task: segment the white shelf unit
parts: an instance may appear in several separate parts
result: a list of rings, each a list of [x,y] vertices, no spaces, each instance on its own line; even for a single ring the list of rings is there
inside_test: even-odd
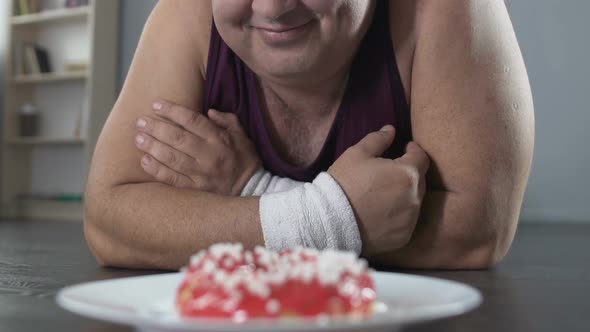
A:
[[[55,21],[63,21],[73,19],[87,19],[92,12],[92,5],[88,6],[84,6],[71,8],[65,8],[51,9],[38,13],[17,16],[13,16],[10,21],[13,26],[44,23]]]
[[[31,75],[15,75],[12,79],[13,84],[26,84],[43,83],[47,82],[48,83],[62,81],[84,80],[89,77],[89,73],[85,71],[78,71],[74,72],[50,73],[45,74]]]
[[[91,0],[89,5],[84,7],[51,9],[38,13],[11,17],[7,22],[10,40],[6,66],[5,97],[1,146],[2,159],[0,183],[0,216],[14,218],[38,218],[82,221],[82,201],[23,199],[22,197],[41,195],[63,197],[83,193],[91,157],[99,134],[116,98],[119,0]],[[15,48],[21,43],[34,43],[48,50],[54,72],[32,75],[24,75],[15,71]],[[39,137],[19,137],[19,110],[25,103],[31,103],[41,110]],[[66,70],[67,61],[87,62],[87,69],[75,71]]]
[[[7,139],[7,144],[12,145],[31,145],[29,146],[38,145],[80,145],[85,143],[87,141],[83,138],[64,138],[50,137],[19,137],[15,138],[11,138]]]

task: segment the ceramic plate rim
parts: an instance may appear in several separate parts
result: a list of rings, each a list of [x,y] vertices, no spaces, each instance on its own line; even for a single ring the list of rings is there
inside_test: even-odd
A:
[[[481,293],[472,286],[459,282],[432,277],[401,273],[370,271],[371,275],[376,278],[381,277],[403,278],[426,282],[444,283],[461,288],[471,296],[467,300],[423,306],[419,309],[387,311],[383,313],[378,313],[367,319],[358,321],[338,320],[322,325],[314,321],[264,320],[251,320],[244,324],[237,324],[222,320],[199,319],[191,320],[173,320],[147,315],[136,308],[128,307],[106,303],[102,303],[75,295],[77,290],[87,287],[94,287],[98,285],[131,280],[179,277],[183,272],[166,273],[153,275],[111,279],[81,283],[62,288],[56,296],[56,301],[62,308],[83,316],[103,321],[138,327],[165,331],[171,329],[178,331],[195,331],[228,332],[252,330],[294,331],[314,329],[323,331],[364,329],[386,327],[394,328],[418,322],[424,322],[459,315],[472,310],[479,306],[483,300]]]

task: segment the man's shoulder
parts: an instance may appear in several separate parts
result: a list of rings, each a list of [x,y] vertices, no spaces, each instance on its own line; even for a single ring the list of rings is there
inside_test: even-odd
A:
[[[213,23],[212,14],[211,1],[177,0],[173,1],[159,1],[153,11],[148,23],[152,25],[155,30],[167,31],[171,31],[176,43],[176,47],[197,50],[202,63],[203,71],[206,67],[206,63],[208,54],[212,21]],[[169,36],[166,38],[173,38]]]

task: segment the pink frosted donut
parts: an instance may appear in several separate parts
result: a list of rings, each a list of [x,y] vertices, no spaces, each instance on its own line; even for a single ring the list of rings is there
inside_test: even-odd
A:
[[[338,316],[349,315],[362,317],[371,314],[376,298],[374,283],[368,272],[366,261],[357,258],[354,253],[329,250],[320,252],[316,250],[299,248],[278,253],[270,251],[262,247],[256,247],[254,251],[244,250],[241,244],[218,244],[191,257],[190,266],[184,270],[186,275],[178,290],[176,304],[182,316],[191,317],[229,318],[237,321],[243,321],[250,318],[257,318]]]

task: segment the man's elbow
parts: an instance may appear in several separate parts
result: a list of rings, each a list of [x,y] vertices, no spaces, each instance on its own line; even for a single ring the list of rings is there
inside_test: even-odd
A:
[[[84,208],[84,235],[89,249],[95,258],[98,264],[104,267],[112,265],[112,258],[107,248],[108,239],[100,229],[98,224],[98,220],[96,214],[92,213],[92,207],[88,204],[93,204],[86,202]]]
[[[98,264],[103,267],[128,268],[140,268],[145,267],[136,262],[137,258],[129,254],[128,249],[124,246],[116,239],[102,230],[96,220],[85,214],[84,223],[84,232],[88,248],[95,258]]]
[[[502,261],[507,254],[511,246],[514,237],[513,232],[506,232],[500,229],[495,229],[482,236],[475,243],[472,239],[466,240],[470,236],[465,235],[462,239],[457,240],[456,243],[464,243],[457,251],[455,258],[451,263],[451,267],[457,269],[487,269],[492,268]]]
[[[102,198],[106,196],[89,190],[86,193],[86,198],[84,206],[84,235],[89,249],[95,258],[98,264],[104,267],[122,267],[127,264],[121,261],[121,250],[117,250],[115,240],[106,230],[110,227],[107,223],[109,219],[105,214],[107,210],[102,203]]]
[[[108,256],[103,248],[105,247],[99,244],[102,240],[87,217],[85,215],[84,220],[84,233],[87,244],[90,251],[95,258],[98,264],[104,267],[108,266],[107,262]]]
[[[186,261],[177,262],[171,259],[166,253],[162,254],[160,250],[151,250],[129,239],[126,240],[121,237],[121,232],[116,230],[113,225],[119,218],[108,211],[105,206],[110,204],[101,204],[103,201],[96,199],[92,200],[89,195],[87,202],[84,207],[84,233],[87,244],[90,251],[94,256],[98,264],[103,267],[127,268],[142,269],[158,269],[175,270],[182,265]]]
[[[498,264],[505,256],[506,252],[499,249],[495,243],[485,243],[474,249],[467,249],[463,252],[458,254],[455,262],[451,263],[452,267],[455,269],[475,270],[492,268]]]

